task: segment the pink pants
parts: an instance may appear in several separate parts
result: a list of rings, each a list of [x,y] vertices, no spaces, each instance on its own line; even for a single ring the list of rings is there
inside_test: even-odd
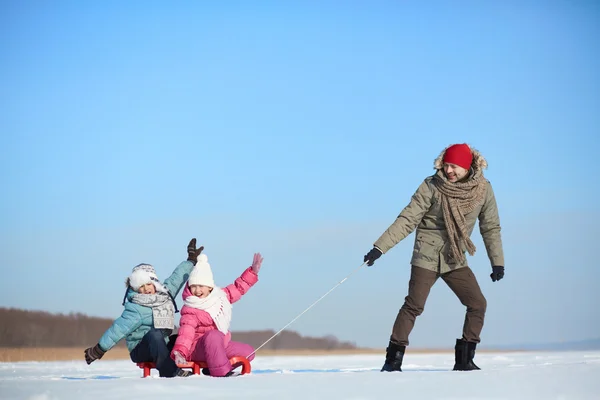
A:
[[[224,334],[218,330],[211,330],[201,337],[191,355],[191,360],[198,362],[206,362],[211,376],[222,377],[232,370],[232,366],[230,362],[230,358],[238,356],[247,357],[250,362],[254,359],[254,354],[248,357],[254,350],[250,345],[239,342],[230,341],[226,347],[224,344]]]

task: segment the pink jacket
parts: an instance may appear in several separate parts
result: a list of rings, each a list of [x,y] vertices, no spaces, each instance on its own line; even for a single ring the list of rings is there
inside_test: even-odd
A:
[[[207,332],[217,328],[211,316],[205,311],[184,305],[181,310],[180,326],[176,342],[173,351],[179,351],[188,361],[199,339]],[[234,283],[223,288],[231,304],[237,302],[258,280],[258,276],[249,266]],[[192,295],[188,284],[186,283],[182,296],[183,300]],[[226,347],[231,338],[231,334],[229,331],[225,336],[224,341]]]

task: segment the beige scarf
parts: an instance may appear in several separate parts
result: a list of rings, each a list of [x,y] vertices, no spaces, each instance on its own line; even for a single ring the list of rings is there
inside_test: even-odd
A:
[[[175,307],[172,299],[168,293],[161,292],[157,292],[154,294],[142,294],[138,293],[133,296],[131,300],[134,303],[143,306],[152,308],[153,318],[153,324],[156,329],[167,329],[172,330],[174,327],[175,315]]]
[[[486,189],[486,180],[481,171],[474,171],[466,181],[453,183],[448,181],[440,169],[434,177],[433,182],[440,193],[444,221],[448,232],[450,244],[450,259],[456,262],[462,262],[466,260],[464,254],[460,249],[460,242],[464,241],[467,250],[472,257],[475,253],[476,249],[468,234],[466,224],[465,215],[471,212],[484,201]]]

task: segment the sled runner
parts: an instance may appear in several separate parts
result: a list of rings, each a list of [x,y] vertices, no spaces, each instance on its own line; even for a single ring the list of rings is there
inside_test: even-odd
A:
[[[232,357],[230,360],[231,365],[235,368],[241,366],[242,368],[241,375],[248,374],[251,372],[251,367],[250,363],[246,357]],[[177,367],[184,369],[191,369],[194,375],[201,375],[201,368],[207,368],[207,364],[204,362],[189,362],[185,364],[178,364]],[[151,375],[151,369],[156,368],[156,364],[152,362],[144,362],[136,364],[141,369],[143,369],[143,378],[147,377]]]

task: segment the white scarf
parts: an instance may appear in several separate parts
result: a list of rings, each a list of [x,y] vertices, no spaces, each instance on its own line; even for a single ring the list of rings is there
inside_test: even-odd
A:
[[[211,293],[203,299],[193,295],[188,296],[184,301],[185,305],[205,311],[211,316],[219,331],[227,334],[229,330],[232,314],[232,306],[228,299],[227,295],[220,287],[214,287]]]

